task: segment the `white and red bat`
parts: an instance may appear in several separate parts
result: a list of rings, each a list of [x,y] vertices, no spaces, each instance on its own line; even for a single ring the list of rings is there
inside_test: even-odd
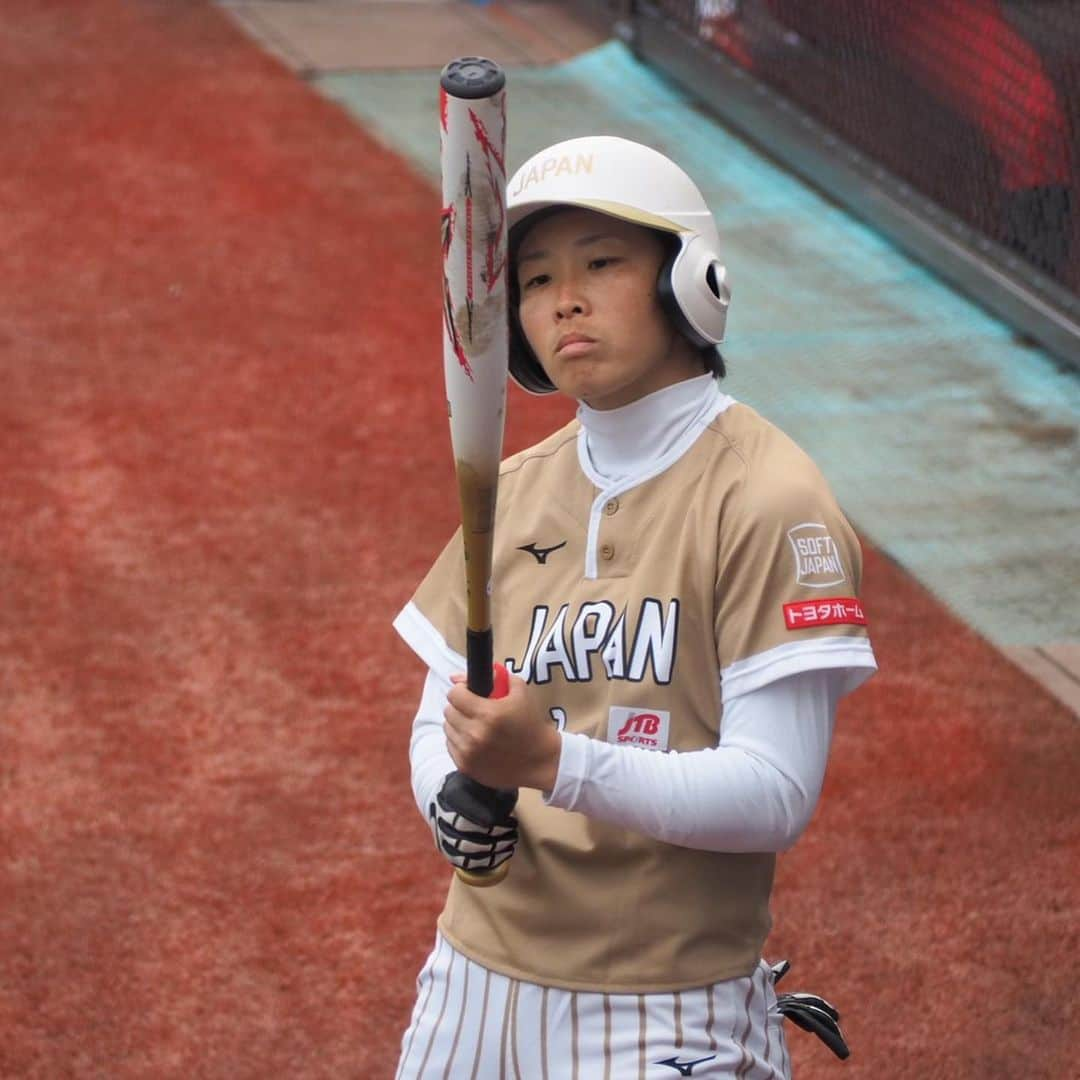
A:
[[[506,98],[504,73],[496,62],[481,57],[465,57],[449,62],[441,73],[440,108],[441,133],[444,372],[452,442],[459,492],[466,571],[467,609],[467,685],[473,692],[485,697],[505,695],[505,669],[496,687],[493,660],[491,601],[494,523],[504,429],[508,356],[506,189]],[[474,783],[478,794],[491,806],[510,812],[516,800],[515,791],[498,791]],[[489,885],[501,880],[509,868],[509,860],[491,873],[456,872],[471,885]]]

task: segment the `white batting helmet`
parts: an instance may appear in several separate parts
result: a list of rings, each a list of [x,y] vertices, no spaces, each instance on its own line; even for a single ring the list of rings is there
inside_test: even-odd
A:
[[[519,168],[508,183],[507,217],[512,255],[523,235],[523,226],[534,214],[556,207],[584,207],[673,236],[672,254],[661,269],[658,280],[659,301],[678,330],[700,349],[711,349],[723,341],[730,292],[719,250],[719,237],[715,222],[699,189],[679,166],[652,148],[614,136],[592,136],[563,141],[538,152]],[[511,313],[510,374],[522,388],[535,393],[551,393],[555,389],[522,334],[514,305]]]

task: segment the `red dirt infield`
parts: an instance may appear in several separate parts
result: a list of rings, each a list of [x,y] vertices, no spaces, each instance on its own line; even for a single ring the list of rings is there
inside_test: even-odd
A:
[[[424,180],[242,36],[219,10],[204,2],[8,0],[0,43],[4,164],[0,182],[0,373],[0,1077],[389,1078],[447,875],[410,800],[406,744],[421,673],[389,623],[453,527],[456,511],[440,378],[437,196]],[[1069,959],[1077,954],[1077,725],[1065,711],[878,552],[867,550],[865,602],[882,672],[844,706],[822,806],[807,836],[781,861],[769,957],[793,959],[790,988],[820,991],[840,1005],[854,1055],[842,1066],[803,1032],[789,1031],[798,1079],[1066,1077],[1080,1043]],[[512,393],[507,450],[529,444],[570,414],[566,405]]]

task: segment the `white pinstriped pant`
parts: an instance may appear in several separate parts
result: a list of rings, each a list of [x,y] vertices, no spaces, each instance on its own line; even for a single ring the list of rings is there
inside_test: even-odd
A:
[[[440,934],[419,976],[413,1017],[402,1039],[402,1052],[395,1080],[670,1080],[681,1075],[697,1079],[790,1080],[790,1064],[769,968],[762,961],[752,975],[693,990],[645,994],[616,994],[577,992],[527,983],[492,972],[453,949]]]

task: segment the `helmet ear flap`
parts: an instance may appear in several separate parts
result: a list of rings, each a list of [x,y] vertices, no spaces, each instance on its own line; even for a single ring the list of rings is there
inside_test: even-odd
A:
[[[727,314],[731,293],[727,280],[726,269],[720,259],[715,245],[699,234],[687,238],[676,253],[671,265],[669,288],[671,297],[680,314],[676,322],[690,340],[700,347],[712,347],[720,344],[724,339]]]
[[[658,274],[658,296],[662,309],[678,331],[699,349],[711,349],[720,343],[723,338],[730,293],[726,280],[726,269],[713,254],[702,251],[693,252],[693,239],[684,247],[680,239],[672,238],[671,249]]]
[[[657,284],[658,299],[662,310],[676,331],[689,340],[696,347],[701,349],[713,345],[689,321],[676,295],[673,279],[674,266],[682,252],[681,242],[676,238],[672,238],[671,249],[658,273]]]

